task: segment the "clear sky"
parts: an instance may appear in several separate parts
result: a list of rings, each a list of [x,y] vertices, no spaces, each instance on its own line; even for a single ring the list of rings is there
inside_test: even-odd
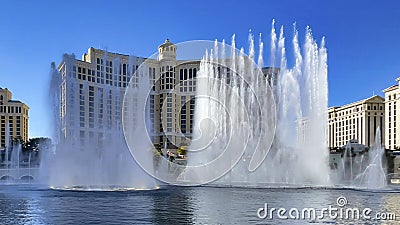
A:
[[[148,56],[154,53],[158,45],[168,38],[175,43],[190,40],[200,40],[229,39],[235,32],[238,46],[247,46],[247,36],[250,28],[254,34],[263,33],[267,53],[272,19],[276,19],[277,30],[283,24],[286,28],[287,42],[291,39],[293,22],[297,22],[300,35],[304,36],[304,30],[307,25],[311,26],[314,37],[318,40],[325,35],[328,51],[329,106],[340,105],[369,97],[374,93],[382,95],[382,89],[394,84],[396,79],[400,74],[400,1],[394,0],[379,1],[365,0],[361,1],[339,0],[332,1],[310,0],[297,1],[289,0],[269,1],[265,0],[229,1],[204,0],[198,1],[156,1],[152,0],[142,1],[125,0],[107,1],[78,1],[74,0],[62,1],[17,1],[8,0],[0,2],[0,87],[8,87],[13,93],[14,99],[20,100],[30,105],[30,137],[50,135],[49,128],[48,84],[50,65],[52,61],[59,63],[63,53],[74,53],[79,57],[90,47],[103,48],[109,51],[142,56]]]

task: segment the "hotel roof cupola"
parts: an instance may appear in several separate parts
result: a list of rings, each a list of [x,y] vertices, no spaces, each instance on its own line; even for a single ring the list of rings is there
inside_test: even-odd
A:
[[[159,61],[164,60],[176,60],[176,54],[177,46],[171,42],[170,41],[169,39],[166,39],[166,41],[158,47],[158,59]]]

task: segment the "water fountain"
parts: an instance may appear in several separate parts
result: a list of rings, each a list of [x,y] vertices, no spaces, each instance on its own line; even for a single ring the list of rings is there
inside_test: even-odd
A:
[[[351,185],[358,187],[364,187],[368,189],[382,189],[387,186],[386,173],[387,175],[386,167],[383,161],[385,158],[385,150],[381,143],[381,132],[379,127],[377,127],[375,135],[375,141],[373,147],[369,150],[368,155],[368,159],[367,164],[360,168],[359,172],[354,179]],[[359,164],[363,165],[363,159],[362,157]],[[355,167],[352,164],[351,168]]]
[[[103,130],[96,129],[96,133],[100,133],[97,141],[90,136],[80,137],[79,124],[75,121],[79,119],[79,93],[78,89],[79,85],[83,85],[84,91],[88,89],[88,83],[80,81],[72,77],[72,74],[62,77],[53,63],[52,66],[50,90],[51,102],[50,106],[53,111],[54,136],[53,138],[54,148],[42,155],[41,163],[40,167],[42,182],[54,188],[60,189],[99,190],[106,191],[115,190],[152,189],[157,187],[155,181],[148,175],[136,164],[127,147],[122,130],[121,121],[116,121],[111,128],[105,126]],[[66,116],[60,118],[61,102],[61,92],[62,82],[64,82],[67,101],[67,111]],[[112,91],[119,92],[119,89],[105,84],[103,87],[107,93]],[[122,104],[122,99],[117,96],[118,104]],[[99,93],[95,98],[106,98]],[[102,99],[97,99],[97,102],[102,103]],[[67,62],[67,66],[73,66]],[[119,107],[116,104],[112,107]]]
[[[201,61],[196,83],[195,125],[187,159],[187,166],[177,179],[169,174],[162,175],[167,183],[191,185],[207,184],[245,186],[295,186],[328,186],[333,184],[328,165],[329,153],[327,143],[327,54],[324,37],[318,45],[311,33],[311,29],[307,27],[303,47],[299,41],[299,34],[295,27],[292,41],[293,63],[288,63],[283,26],[278,35],[272,22],[270,68],[263,68],[263,57],[264,45],[260,34],[257,57],[255,43],[253,34],[249,33],[249,48],[247,56],[244,49],[236,49],[235,34],[232,38],[231,45],[216,41],[212,49],[208,49]],[[155,187],[154,181],[140,170],[136,163],[153,176],[164,173],[162,169],[154,167],[154,149],[148,135],[153,133],[149,128],[148,98],[150,87],[149,77],[144,75],[148,68],[144,62],[139,68],[136,73],[134,82],[130,82],[124,97],[124,101],[119,103],[123,109],[123,120],[111,128],[102,130],[103,136],[100,143],[79,136],[79,123],[70,123],[69,118],[79,118],[79,85],[83,86],[83,93],[87,91],[89,83],[76,80],[71,74],[60,75],[53,64],[51,91],[55,130],[55,149],[42,160],[42,167],[51,172],[46,174],[48,183],[57,187],[82,187],[88,189],[119,187]],[[362,169],[366,160],[363,155],[357,163],[348,155],[352,153],[347,149],[343,160],[350,163],[350,168],[343,168],[343,177],[350,173],[350,180],[354,180]],[[373,177],[368,183],[369,187],[378,185],[375,181],[379,175],[379,166],[376,161],[371,161],[369,166],[363,177]],[[63,84],[68,104],[65,122],[59,119],[60,111],[59,107],[61,99],[60,88]],[[103,88],[107,91],[119,92],[116,88],[106,84]],[[170,166],[170,162],[163,159],[158,167]],[[98,93],[96,101],[106,97]],[[71,132],[60,132],[62,126]],[[117,60],[112,63],[118,68],[120,62]],[[136,162],[130,157],[127,144]],[[165,141],[163,150],[165,155],[167,146]],[[71,68],[68,57],[64,59]],[[140,174],[136,178],[130,174]],[[366,180],[359,175],[359,180]]]
[[[11,167],[16,169],[19,170],[20,168],[20,164],[22,152],[22,148],[21,143],[16,142],[11,144],[11,157],[10,159]]]
[[[12,140],[11,139],[10,135],[11,131],[11,125],[9,124],[7,125],[6,138],[6,143],[7,143],[4,156],[3,163],[2,161],[1,178],[2,180],[6,180],[6,183],[12,183],[21,182],[20,178],[24,176],[24,169],[21,164],[21,160],[23,156],[22,151],[22,145],[20,142]]]
[[[249,35],[249,54],[245,56],[243,48],[236,51],[235,36],[233,36],[231,46],[216,42],[212,50],[207,51],[201,62],[198,78],[194,137],[191,144],[188,159],[188,166],[178,179],[189,184],[202,184],[247,186],[290,186],[320,186],[343,185],[357,188],[380,189],[386,187],[386,170],[383,164],[384,149],[381,145],[380,127],[376,132],[375,146],[366,154],[360,150],[356,155],[352,149],[360,144],[350,144],[346,146],[342,159],[342,165],[339,172],[342,176],[339,180],[334,179],[328,167],[327,124],[327,54],[324,37],[319,47],[311,35],[311,31],[307,26],[304,45],[301,50],[298,38],[298,33],[295,28],[292,42],[294,53],[294,65],[290,69],[287,62],[283,26],[277,39],[273,21],[271,36],[271,66],[276,65],[275,61],[279,60],[279,67],[274,74],[272,68],[266,76],[260,70],[263,66],[263,44],[260,37],[259,46],[259,57],[257,65],[254,61],[255,50],[253,34]],[[225,49],[229,49],[230,55],[225,54]]]
[[[258,66],[255,62],[255,51],[253,34],[249,34],[249,55],[244,55],[244,49],[236,50],[234,35],[230,46],[216,43],[214,49],[206,53],[201,62],[198,75],[194,139],[190,146],[187,170],[179,177],[189,183],[201,184],[213,181],[220,184],[237,185],[326,185],[330,183],[329,175],[326,128],[327,124],[327,56],[323,38],[319,47],[312,37],[310,28],[306,29],[305,42],[302,50],[298,40],[298,33],[296,29],[292,40],[294,52],[294,66],[289,68],[286,57],[285,38],[282,26],[278,40],[273,23],[271,34],[271,65],[275,66],[278,59],[280,68],[276,74],[272,72],[265,77],[261,70],[262,64],[263,44],[260,37]],[[230,55],[225,53],[225,49],[230,49]],[[217,67],[228,69],[223,70]]]

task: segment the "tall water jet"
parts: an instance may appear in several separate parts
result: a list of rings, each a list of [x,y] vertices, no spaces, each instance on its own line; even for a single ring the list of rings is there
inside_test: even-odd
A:
[[[50,87],[50,92],[54,131],[53,135],[54,149],[42,155],[40,173],[44,183],[55,188],[77,188],[87,190],[147,189],[156,187],[154,180],[142,170],[135,162],[127,147],[122,127],[122,105],[125,89],[109,84],[92,83],[85,80],[79,80],[77,76],[77,67],[75,56],[65,54],[59,70],[52,64]],[[108,59],[106,52],[101,60],[102,67],[113,67],[109,71],[119,74],[119,61]],[[133,77],[135,70],[128,70],[129,78]],[[96,127],[94,121],[91,117],[96,118]]]
[[[150,175],[154,174],[154,160],[153,158],[155,150],[150,137],[153,132],[150,120],[150,106],[149,91],[151,90],[150,79],[150,74],[148,73],[148,69],[146,65],[142,64],[138,69],[131,80],[125,92],[123,104],[123,126],[124,136],[130,151],[135,160],[143,170],[147,173],[146,176],[150,177]]]
[[[226,49],[225,44],[216,44],[214,48],[206,53],[200,64],[197,81],[197,87],[194,136],[188,156],[188,166],[180,178],[190,183],[199,184],[214,182],[222,184],[237,185],[281,184],[286,185],[326,185],[330,183],[328,163],[327,130],[327,54],[323,38],[319,47],[313,38],[310,29],[306,28],[305,43],[301,52],[296,28],[293,40],[294,58],[294,66],[289,69],[287,61],[283,26],[280,31],[279,40],[277,40],[273,20],[273,27],[271,33],[271,64],[275,66],[275,60],[279,58],[281,68],[269,68],[262,71],[262,42],[260,38],[258,66],[254,61],[255,49],[253,34],[249,34],[249,55],[245,55],[243,48],[237,51],[234,34],[230,48],[230,55],[226,54],[222,59],[219,49]]]
[[[383,162],[385,154],[385,150],[381,143],[381,132],[379,127],[377,127],[375,135],[375,141],[373,147],[369,150],[368,155],[368,164],[365,169],[365,170],[360,173],[355,179],[354,185],[361,187],[365,187],[368,189],[381,189],[387,186],[386,173],[386,167]]]
[[[6,137],[5,141],[6,145],[5,152],[5,159],[4,161],[6,165],[6,169],[9,169],[10,167],[10,154],[9,156],[11,149],[10,132],[10,126],[11,128],[10,124],[7,124],[6,131]]]

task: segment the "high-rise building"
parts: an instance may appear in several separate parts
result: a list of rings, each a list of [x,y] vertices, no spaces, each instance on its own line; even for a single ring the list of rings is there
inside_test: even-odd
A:
[[[400,95],[399,90],[400,78],[395,79],[398,83],[394,85],[383,90],[385,97],[385,123],[386,127],[385,134],[385,148],[393,150],[400,148],[400,137],[396,134],[399,129],[400,124],[397,120],[399,116],[397,109],[397,107],[399,104]]]
[[[0,88],[0,149],[3,149],[9,145],[8,141],[19,139],[24,142],[28,140],[28,118],[29,107],[21,101],[15,100],[12,99],[12,93],[6,88]]]
[[[59,102],[60,124],[60,138],[69,140],[76,144],[85,145],[85,141],[89,141],[92,143],[102,144],[102,141],[114,131],[121,128],[121,106],[125,90],[132,75],[143,60],[142,58],[107,52],[99,49],[89,48],[88,52],[83,55],[81,60],[75,58],[75,55],[70,55],[64,54],[61,62],[58,67],[59,73],[52,76],[60,76],[60,90]]]
[[[385,138],[385,106],[384,99],[381,97],[376,95],[369,98],[338,107],[332,107],[328,109],[328,125],[329,147],[341,147],[347,144],[351,140],[357,140],[359,144],[362,144],[368,146],[372,146],[375,141],[375,133],[377,128],[379,127],[381,132],[381,140],[383,145]]]
[[[131,84],[137,84],[139,76],[149,76],[151,88],[149,95],[149,117],[151,126],[150,133],[153,143],[162,145],[166,143],[170,146],[188,145],[192,136],[194,120],[196,84],[196,77],[200,64],[200,60],[177,60],[177,46],[167,39],[164,43],[158,46],[157,57],[153,58],[146,58],[108,52],[100,49],[91,48],[83,55],[81,60],[75,58],[75,55],[64,55],[62,60],[58,67],[58,71],[61,76],[60,87],[60,98],[61,136],[72,140],[80,140],[81,146],[88,140],[95,143],[99,143],[113,130],[121,130],[121,125],[123,100],[125,91],[131,79]],[[263,73],[268,77],[268,81],[276,84],[275,78],[280,69],[267,67],[263,69]],[[140,65],[144,66],[139,70]]]
[[[121,129],[122,106],[124,93],[131,79],[133,83],[137,82],[135,73],[144,61],[147,68],[146,72],[152,85],[149,97],[150,108],[151,134],[154,144],[170,143],[176,146],[185,145],[192,134],[194,111],[194,99],[196,83],[195,79],[199,66],[199,61],[192,61],[176,60],[176,53],[177,47],[167,39],[163,44],[158,47],[158,59],[149,59],[104,51],[99,49],[89,48],[88,52],[83,55],[81,60],[76,59],[74,55],[64,55],[62,62],[58,65],[58,70],[61,75],[60,98],[61,136],[65,138],[80,139],[81,145],[87,140],[99,143],[114,128]]]

